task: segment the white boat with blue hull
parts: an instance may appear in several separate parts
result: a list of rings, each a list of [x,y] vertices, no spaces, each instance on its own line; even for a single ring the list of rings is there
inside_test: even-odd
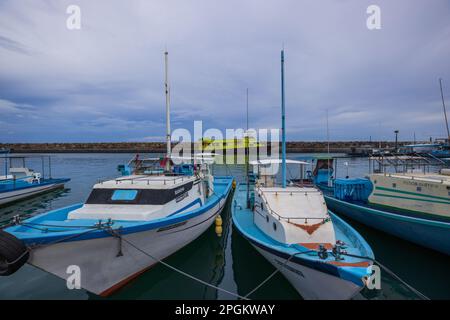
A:
[[[25,166],[25,159],[32,158],[34,157],[16,156],[8,156],[2,158],[5,163],[5,171],[4,175],[0,176],[0,206],[5,206],[18,201],[32,197],[64,187],[65,184],[71,180],[67,178],[52,178],[51,175],[44,177],[42,173],[37,172]],[[20,165],[15,167],[11,164],[18,161],[19,159]],[[43,158],[40,160],[44,161]]]
[[[98,295],[107,296],[150,267],[180,249],[194,240],[213,224],[215,217],[223,210],[232,186],[233,177],[214,177],[211,173],[211,159],[198,155],[186,158],[171,156],[171,145],[169,109],[169,90],[167,78],[167,63],[168,55],[166,51],[165,56],[166,66],[167,153],[163,159],[143,159],[135,158],[127,165],[119,167],[124,176],[95,184],[85,203],[48,212],[23,221],[18,218],[14,219],[13,225],[0,232],[0,275],[8,275],[14,272],[26,262],[63,279],[69,279],[71,267],[79,268],[81,287]],[[182,162],[174,166],[174,160]]]
[[[282,88],[282,159],[263,159],[249,162],[253,167],[252,179],[247,171],[247,184],[240,184],[235,192],[232,207],[232,217],[234,225],[249,242],[259,252],[276,268],[282,273],[304,299],[350,299],[364,287],[367,279],[371,278],[374,256],[370,247],[358,233],[347,224],[327,210],[322,192],[309,183],[305,186],[304,167],[309,163],[286,159],[284,91],[284,50],[281,54]],[[300,166],[299,178],[289,182],[286,176],[288,164]],[[276,184],[279,165],[282,169],[281,185]]]
[[[247,198],[247,184],[240,184],[235,192],[232,205],[232,215],[234,225],[242,236],[276,268],[284,275],[304,299],[350,299],[355,295],[365,286],[365,282],[372,273],[371,267],[374,256],[370,247],[358,233],[346,223],[331,212],[326,210],[321,192],[315,188],[307,187],[288,187],[284,189],[280,187],[261,187],[254,189],[250,185],[252,201],[251,208],[246,208]],[[277,212],[284,212],[285,216],[278,215],[269,205],[278,203]],[[322,208],[319,212],[310,209],[314,208]],[[359,258],[352,257],[347,254],[363,257]]]
[[[22,249],[3,256],[0,260],[0,272],[6,275],[13,272],[25,262],[23,259],[16,264],[6,265],[23,255],[28,256],[24,248],[29,248],[29,254],[28,263],[64,279],[68,278],[68,267],[74,265],[81,269],[81,287],[96,294],[107,296],[156,263],[180,249],[198,237],[213,224],[215,218],[223,209],[233,181],[231,177],[217,177],[206,180],[198,176],[128,176],[96,184],[86,203],[56,210],[22,221],[16,221],[16,225],[6,228],[0,235],[0,241]],[[5,233],[13,236],[17,239],[5,239]]]

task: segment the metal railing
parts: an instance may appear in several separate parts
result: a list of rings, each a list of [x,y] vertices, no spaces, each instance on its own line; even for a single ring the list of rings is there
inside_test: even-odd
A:
[[[258,195],[259,196],[261,197],[263,201],[266,206],[268,212],[273,215],[278,217],[278,221],[282,219],[287,221],[289,224],[290,220],[304,220],[306,224],[307,222],[308,224],[308,220],[321,220],[325,223],[325,220],[329,219],[329,217],[328,212],[325,217],[289,217],[283,216],[281,215],[271,208],[262,190],[258,187],[256,187]],[[277,191],[275,192],[284,193],[305,193],[305,195],[309,192],[307,191],[289,191],[285,190],[287,191]],[[260,205],[256,204],[255,203],[255,207],[258,207],[262,209],[260,210],[265,210]],[[320,192],[319,190],[315,190],[314,192]]]
[[[131,184],[143,184],[150,185],[150,182],[163,182],[164,185],[167,185],[169,181],[170,184],[173,180],[174,185],[181,181],[182,182],[186,181],[192,178],[192,176],[170,176],[163,178],[155,178],[155,176],[144,177],[140,176],[135,176],[137,177],[129,178],[125,178],[119,177],[98,179],[98,184],[102,184],[105,182],[114,180],[116,184],[117,185],[121,183],[122,182],[131,182]]]

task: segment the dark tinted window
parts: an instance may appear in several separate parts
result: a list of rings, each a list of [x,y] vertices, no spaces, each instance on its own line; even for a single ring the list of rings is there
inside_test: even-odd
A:
[[[93,189],[86,202],[86,204],[128,204],[151,205],[161,205],[169,202],[177,198],[192,189],[193,182],[190,182],[172,189],[134,189],[130,190],[116,189],[98,189],[100,188]],[[123,191],[130,191],[127,193],[123,193]]]

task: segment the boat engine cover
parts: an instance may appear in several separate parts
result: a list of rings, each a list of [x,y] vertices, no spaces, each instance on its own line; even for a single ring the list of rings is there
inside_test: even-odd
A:
[[[4,230],[0,230],[0,276],[6,276],[10,275],[14,273],[21,267],[26,263],[29,257],[29,251],[23,242],[14,236],[9,233],[5,232]]]

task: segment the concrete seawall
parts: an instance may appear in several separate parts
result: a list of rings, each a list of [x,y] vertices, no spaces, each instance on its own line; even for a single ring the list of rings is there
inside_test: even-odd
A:
[[[0,143],[0,149],[8,149],[14,153],[138,153],[164,153],[166,149],[165,144],[161,142],[114,142],[108,143],[103,143]],[[345,153],[349,154],[356,153],[364,153],[364,151],[379,147],[380,142],[354,141],[334,141],[330,143],[330,152],[335,153]],[[287,144],[287,152],[294,153],[322,153],[327,152],[328,148],[327,142],[320,141],[316,142],[288,141]],[[384,148],[394,148],[394,143],[390,141],[383,141],[380,145]],[[408,144],[412,142],[401,142],[399,145]]]

